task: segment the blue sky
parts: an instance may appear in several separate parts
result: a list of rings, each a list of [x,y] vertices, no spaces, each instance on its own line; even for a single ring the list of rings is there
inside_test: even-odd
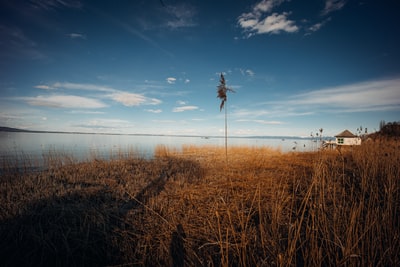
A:
[[[325,135],[334,135],[345,129],[355,132],[361,126],[371,132],[379,129],[380,120],[400,121],[400,27],[399,5],[397,1],[353,0],[314,0],[305,2],[297,0],[186,1],[180,0],[91,1],[79,0],[15,0],[0,2],[0,125],[35,130],[75,131],[84,132],[202,135],[224,135],[224,112],[219,110],[220,101],[216,96],[220,73],[224,73],[227,85],[237,92],[228,94],[227,108],[229,123],[229,134],[237,136],[272,135],[308,136],[322,127]]]

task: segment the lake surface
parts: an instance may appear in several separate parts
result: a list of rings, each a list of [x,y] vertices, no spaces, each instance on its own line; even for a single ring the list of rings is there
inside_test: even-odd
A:
[[[136,154],[143,157],[152,157],[157,146],[162,145],[179,150],[184,145],[209,145],[224,146],[224,138],[218,137],[203,138],[199,137],[167,136],[114,135],[104,134],[86,134],[64,133],[38,133],[16,132],[0,132],[0,160],[18,158],[42,158],[50,154],[55,155],[66,155],[72,157],[77,160],[89,160],[95,158],[101,158],[108,159],[120,155],[125,155]],[[295,151],[307,151],[315,149],[316,145],[310,139],[296,138],[270,138],[266,137],[254,138],[240,138],[228,138],[228,146],[266,146],[279,149],[284,152],[288,151],[292,151],[295,146]]]

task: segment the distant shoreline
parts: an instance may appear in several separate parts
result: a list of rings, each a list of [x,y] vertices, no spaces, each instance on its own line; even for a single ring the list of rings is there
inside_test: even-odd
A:
[[[211,138],[224,138],[224,136],[218,136],[196,135],[183,135],[161,134],[156,134],[134,133],[107,133],[85,132],[77,132],[55,131],[28,130],[16,128],[0,126],[0,132],[12,132],[17,133],[15,132],[28,133],[40,133],[73,134],[82,134],[105,135],[114,135],[137,136],[154,136],[177,137],[188,137]],[[311,140],[316,138],[309,137],[291,136],[229,136],[229,138],[237,138],[260,139],[283,139],[281,140],[290,139]],[[327,140],[335,138],[330,136],[323,136],[322,139]]]

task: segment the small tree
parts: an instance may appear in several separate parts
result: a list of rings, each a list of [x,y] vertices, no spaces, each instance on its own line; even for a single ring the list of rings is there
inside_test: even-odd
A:
[[[224,75],[221,72],[220,79],[220,83],[217,87],[217,97],[221,99],[220,110],[221,111],[224,107],[225,103],[227,100],[227,93],[228,91],[232,92],[236,92],[234,90],[227,87],[226,86]],[[225,107],[225,147],[226,161],[227,159],[227,107]]]

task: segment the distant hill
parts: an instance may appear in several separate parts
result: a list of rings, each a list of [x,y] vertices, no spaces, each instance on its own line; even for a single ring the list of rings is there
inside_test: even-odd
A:
[[[21,129],[9,127],[0,126],[0,132],[17,132],[34,133],[64,133],[64,132],[50,131],[45,131],[31,130]],[[69,133],[67,132],[65,132],[65,133]]]
[[[4,132],[30,132],[32,131],[22,129],[7,127],[0,126],[0,133],[1,131]]]
[[[34,133],[65,133],[69,134],[80,133],[78,132],[70,132],[56,131],[52,131],[34,130],[28,130],[15,128],[9,127],[0,126],[0,132],[17,132]],[[83,132],[82,134],[84,134]]]

